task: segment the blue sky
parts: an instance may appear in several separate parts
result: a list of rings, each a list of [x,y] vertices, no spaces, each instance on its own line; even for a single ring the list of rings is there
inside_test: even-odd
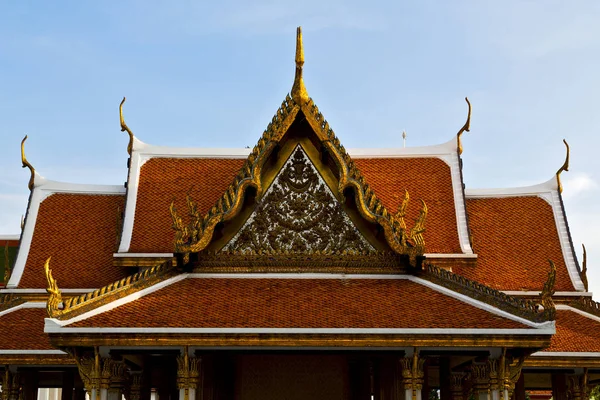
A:
[[[119,130],[118,103],[126,95],[125,115],[128,125],[143,142],[161,145],[204,147],[241,147],[254,144],[293,83],[295,26],[303,25],[305,52],[305,80],[308,90],[346,147],[401,147],[401,130],[407,129],[409,146],[437,144],[452,139],[466,117],[465,94],[473,104],[472,130],[464,138],[464,173],[467,187],[511,187],[543,182],[551,178],[564,159],[563,137],[571,143],[571,171],[563,174],[565,205],[577,250],[583,241],[588,248],[591,288],[600,295],[600,156],[600,3],[595,0],[569,2],[548,0],[376,2],[352,1],[233,1],[214,2],[126,0],[116,2],[44,1],[0,1],[0,234],[17,233],[26,205],[28,172],[20,168],[19,144],[26,133],[28,159],[44,177],[55,180],[88,183],[121,184],[126,178],[126,135]]]

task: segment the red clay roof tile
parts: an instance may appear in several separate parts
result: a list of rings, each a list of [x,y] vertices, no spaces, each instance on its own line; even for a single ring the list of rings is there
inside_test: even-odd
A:
[[[557,266],[556,291],[573,291],[574,287],[568,274],[561,247],[552,208],[544,199],[534,196],[514,197],[467,199],[467,209],[473,241],[474,252],[478,254],[476,267],[460,265],[453,269],[454,272],[499,290],[521,290],[534,291],[541,290],[547,278],[549,267],[548,258]]]
[[[44,318],[48,316],[45,308],[22,308],[0,316],[0,350],[56,350],[50,343],[49,338],[44,332]]]
[[[556,334],[552,337],[550,347],[544,350],[551,352],[600,352],[600,322],[584,316],[576,312],[568,310],[557,310],[556,323]]]
[[[412,227],[419,213],[421,206],[419,199],[424,199],[429,209],[424,236],[427,253],[462,253],[460,246],[457,227],[455,205],[450,168],[443,160],[436,158],[358,158],[354,161],[370,186],[381,200],[390,213],[396,213],[404,197],[404,189],[408,190],[411,199],[406,218],[407,226]]]
[[[527,326],[493,314],[408,280],[400,279],[352,279],[348,280],[328,279],[262,279],[188,278],[116,308],[70,325],[68,327],[199,327],[246,328],[481,328],[527,328]]]
[[[124,195],[80,194],[57,193],[48,197],[40,205],[30,249],[25,268],[19,284],[19,288],[47,288],[47,283],[43,268],[46,259],[51,256],[51,265],[54,277],[57,281],[60,288],[95,288],[100,287],[126,276],[126,270],[112,266],[112,255],[116,249],[119,225],[119,217],[124,208]]]
[[[175,200],[175,205],[183,216],[187,212],[186,195],[189,193],[197,204],[199,213],[205,214],[216,202],[225,191],[243,165],[246,159],[215,159],[203,158],[187,159],[165,158],[154,158],[149,160],[141,167],[132,237],[129,251],[135,253],[169,253],[174,251],[174,235],[169,208],[171,201]]]

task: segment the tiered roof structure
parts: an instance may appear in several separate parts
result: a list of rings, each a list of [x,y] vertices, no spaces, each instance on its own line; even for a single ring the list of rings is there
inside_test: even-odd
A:
[[[47,385],[85,388],[92,397],[116,392],[145,397],[142,387],[170,393],[169,379],[177,380],[182,397],[233,398],[252,391],[244,383],[250,370],[265,368],[252,357],[274,351],[304,350],[326,361],[333,349],[344,356],[358,380],[340,378],[357,398],[398,398],[391,392],[421,399],[423,390],[440,389],[442,396],[520,396],[524,389],[553,390],[555,398],[584,396],[600,376],[600,307],[587,291],[586,265],[578,265],[562,201],[560,175],[568,166],[568,144],[566,162],[549,181],[535,186],[509,189],[466,189],[462,178],[461,135],[470,128],[471,103],[466,122],[455,138],[441,145],[396,149],[345,149],[307,92],[302,77],[304,60],[301,35],[298,30],[295,79],[292,90],[253,149],[185,149],[147,145],[132,134],[121,113],[121,127],[129,136],[126,186],[77,185],[46,180],[38,174],[22,152],[23,166],[31,169],[30,196],[21,237],[4,239],[6,251],[19,243],[15,259],[8,262],[10,275],[0,293],[0,364],[6,365],[2,388],[6,398],[28,397],[32,377],[60,364],[61,376]],[[222,364],[220,351],[236,351],[235,366]],[[218,376],[236,376],[235,397]],[[271,383],[261,386],[262,393],[273,393]]]

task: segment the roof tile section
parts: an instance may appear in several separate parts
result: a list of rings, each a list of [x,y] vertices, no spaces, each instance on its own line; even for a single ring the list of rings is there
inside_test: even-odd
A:
[[[424,235],[427,253],[462,253],[458,233],[453,188],[450,168],[443,160],[436,158],[355,158],[354,161],[366,179],[389,212],[396,212],[401,204],[404,197],[404,189],[408,190],[411,199],[408,210],[406,219],[408,227],[412,227],[421,207],[418,199],[422,199],[426,202],[429,211],[427,219],[426,231]]]
[[[555,290],[560,291],[573,291],[574,288],[569,276],[562,252],[552,208],[544,199],[536,196],[467,199],[467,209],[473,241],[474,252],[478,254],[477,266],[457,265],[452,271],[456,273],[499,290],[516,291],[534,291],[541,290],[547,278],[549,270],[549,258],[556,264],[557,270]]]
[[[187,210],[186,201],[186,195],[189,193],[197,204],[199,213],[205,214],[216,202],[225,191],[243,165],[246,159],[217,159],[205,158],[187,159],[165,158],[154,158],[147,161],[141,168],[131,245],[129,251],[135,253],[169,253],[174,251],[174,235],[169,208],[170,203],[174,200],[178,210]]]
[[[57,350],[49,343],[49,338],[44,332],[44,318],[48,316],[45,308],[22,308],[0,316],[0,350]]]
[[[120,226],[121,213],[124,209],[124,195],[80,194],[57,193],[50,196],[43,201],[40,206],[30,249],[25,268],[19,284],[19,288],[47,288],[47,283],[43,268],[47,257],[52,257],[51,265],[54,277],[57,281],[60,288],[97,288],[126,276],[124,269],[112,267],[112,255],[116,249]]]
[[[582,315],[576,312],[568,310],[557,310],[556,323],[556,334],[552,337],[550,347],[544,350],[551,352],[600,352],[600,322]]]
[[[142,327],[223,328],[477,328],[500,329],[529,328],[522,324],[488,312],[408,280],[402,279],[267,279],[188,278],[111,310],[67,326],[72,327]]]

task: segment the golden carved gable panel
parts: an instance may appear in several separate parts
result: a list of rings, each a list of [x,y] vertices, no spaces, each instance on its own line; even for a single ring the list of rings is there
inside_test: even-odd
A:
[[[301,145],[297,145],[252,213],[238,232],[221,250],[229,253],[252,254],[263,252],[280,252],[293,254],[318,253],[338,253],[347,252],[364,254],[374,252],[374,248],[361,234],[351,220],[334,194],[325,182]]]

